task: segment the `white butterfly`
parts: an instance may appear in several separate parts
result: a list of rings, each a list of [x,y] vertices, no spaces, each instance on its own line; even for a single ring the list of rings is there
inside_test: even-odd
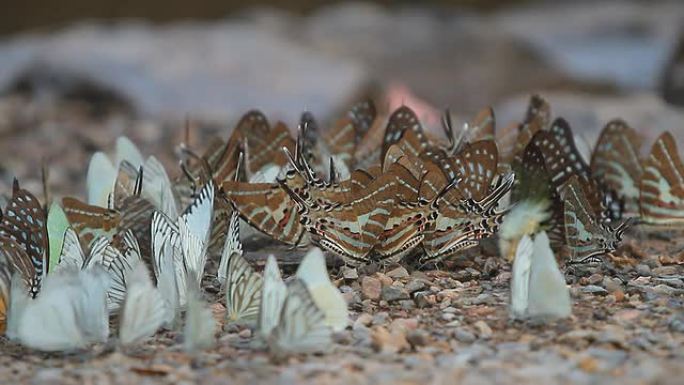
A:
[[[274,256],[269,256],[264,274],[264,281],[258,328],[259,335],[264,339],[274,355],[281,356],[291,353],[310,353],[326,351],[332,343],[332,329],[328,324],[328,320],[325,313],[318,307],[305,282],[298,277],[286,286],[281,277]],[[314,267],[318,262],[314,258],[303,267],[307,275],[318,270]],[[320,291],[320,286],[316,284],[312,285]]]
[[[57,274],[51,274],[46,277],[41,291],[35,299],[30,298],[22,280],[18,275],[13,276],[7,335],[25,346],[42,351],[70,351],[85,348],[91,344],[106,341],[109,333],[109,314],[107,308],[107,292],[109,281],[108,274],[99,265],[87,270],[66,269]]]
[[[287,287],[282,279],[275,257],[271,254],[267,260],[264,272],[263,284],[257,329],[263,339],[267,340],[271,333],[278,323],[280,317],[280,313],[287,294]]]
[[[230,322],[236,322],[248,324],[256,323],[258,317],[263,285],[262,279],[242,256],[243,252],[240,240],[239,217],[236,211],[231,215],[228,233],[223,250],[218,272],[218,279],[225,288],[226,298],[227,317]]]
[[[50,260],[48,266],[48,272],[51,272],[58,265],[60,254],[62,250],[65,233],[69,227],[69,222],[61,206],[57,202],[53,202],[49,209],[46,224],[47,228]]]
[[[115,152],[115,163],[113,163],[107,155],[102,152],[96,152],[91,158],[88,169],[86,179],[88,204],[95,205],[102,207],[108,207],[109,198],[114,188],[114,184],[117,177],[119,165],[123,160],[127,161],[137,169],[143,164],[143,158],[137,147],[126,136],[122,136],[116,139]]]
[[[546,200],[536,201],[526,199],[516,204],[504,218],[499,231],[499,249],[502,256],[506,258],[509,262],[512,262],[520,241],[523,236],[527,234],[532,234],[538,231],[540,224],[548,219],[550,215],[548,211],[550,203]]]
[[[187,310],[185,314],[184,337],[184,349],[188,352],[195,352],[199,350],[211,348],[215,343],[216,322],[213,317],[212,311],[206,302],[202,300],[199,290],[195,286],[189,285],[187,289],[188,295]]]
[[[193,202],[178,219],[175,223],[162,214],[157,212],[153,213],[152,226],[152,252],[157,279],[159,280],[161,271],[168,262],[164,260],[170,254],[173,261],[179,306],[185,306],[187,289],[187,282],[190,276],[194,287],[199,288],[203,276],[207,258],[207,252],[211,231],[214,197],[214,183],[210,181],[200,192]]]
[[[139,261],[127,275],[127,290],[119,322],[119,337],[121,345],[129,345],[140,341],[145,338],[153,336],[157,331],[169,318],[168,313],[173,310],[168,308],[162,297],[161,290],[153,285],[147,268],[143,262]]]
[[[141,258],[141,252],[136,238],[130,230],[123,233],[116,245],[105,237],[99,237],[92,242],[90,253],[86,257],[76,233],[72,228],[68,228],[64,236],[62,250],[58,264],[54,270],[55,274],[73,269],[82,269],[87,270],[97,265],[103,267],[109,276],[110,284],[107,293],[109,311],[114,313],[118,311],[124,299],[127,289],[126,276]]]
[[[528,235],[523,236],[518,246],[514,263],[511,291],[511,316],[518,319],[525,318],[532,318],[551,319],[568,317],[571,313],[571,304],[569,292],[564,277],[559,269],[549,242],[547,233],[543,231],[535,235],[533,242]]]
[[[296,278],[287,286],[287,294],[278,317],[278,321],[267,340],[268,345],[272,353],[277,356],[283,356],[288,354],[324,352],[330,349],[332,342],[332,330],[326,323],[325,314],[318,308],[304,282]]]
[[[325,323],[332,328],[333,331],[337,332],[345,329],[349,322],[349,316],[346,302],[338,288],[332,284],[326,266],[325,258],[322,251],[318,248],[314,248],[305,255],[300,264],[296,273],[296,277],[302,280],[305,284],[312,298],[316,305],[325,315]]]

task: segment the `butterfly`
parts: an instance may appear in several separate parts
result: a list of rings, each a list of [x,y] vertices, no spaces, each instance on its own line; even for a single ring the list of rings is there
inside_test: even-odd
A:
[[[91,158],[88,168],[86,180],[87,192],[87,204],[103,207],[107,207],[118,173],[118,169],[121,162],[126,161],[130,163],[134,168],[140,167],[144,161],[139,149],[126,136],[122,136],[116,139],[115,152],[115,159],[113,163],[104,152],[96,152]]]
[[[312,202],[282,183],[283,187],[297,204],[304,228],[308,231],[311,242],[320,247],[338,256],[347,264],[354,265],[370,263],[370,254],[377,243],[389,217],[399,189],[401,178],[397,178],[391,171],[371,181],[367,187],[359,191],[350,201],[319,204],[318,202]]]
[[[516,164],[515,172],[517,177],[517,182],[512,189],[511,196],[512,208],[506,215],[499,231],[499,243],[501,254],[511,261],[515,254],[516,246],[523,235],[536,233],[541,230],[545,231],[550,239],[553,250],[559,250],[561,246],[565,244],[563,206],[557,191],[551,182],[549,173],[547,172],[544,157],[540,149],[534,142],[530,142],[525,149],[520,163]]]
[[[193,272],[191,272],[188,282],[187,293],[187,309],[185,315],[185,322],[183,330],[183,347],[186,352],[193,353],[203,349],[211,348],[215,343],[216,322],[213,317],[212,309],[209,306],[201,297],[200,291],[198,287],[192,283],[194,281]]]
[[[371,127],[376,118],[377,113],[374,103],[370,100],[364,100],[352,106],[346,114],[335,122],[329,130],[319,133],[318,125],[310,113],[303,113],[300,126],[304,131],[303,145],[305,158],[318,173],[325,173],[328,159],[332,159],[337,165],[342,179],[347,179],[356,163],[355,154],[358,146]]]
[[[639,153],[642,141],[637,132],[623,121],[618,119],[607,123],[602,131],[592,154],[591,163],[591,174],[605,186],[614,191],[625,200],[625,212],[630,216],[638,216],[639,185],[643,172],[643,168]]]
[[[283,179],[279,179],[278,183],[251,183],[236,181],[225,181],[222,185],[222,190],[234,208],[248,224],[272,238],[289,245],[296,245],[301,241],[304,234],[304,230],[296,204],[287,192],[282,186],[286,185],[294,191],[299,191],[306,188],[307,182],[297,170],[289,169]]]
[[[0,238],[7,238],[13,240],[15,245],[20,247],[26,255],[33,266],[33,276],[28,284],[34,297],[40,289],[40,283],[47,273],[49,261],[49,245],[46,221],[46,214],[42,206],[36,197],[28,191],[19,187],[19,183],[15,178],[13,186],[12,196],[1,216],[0,223]],[[22,273],[31,274],[25,269],[21,269]],[[17,250],[11,253],[21,253]],[[23,256],[17,259],[24,260]]]
[[[442,121],[442,126],[448,141],[448,145],[445,150],[445,154],[452,156],[462,151],[465,144],[486,140],[495,140],[496,136],[496,129],[494,111],[490,106],[479,111],[477,115],[469,122],[465,123],[458,138],[455,137],[450,112],[447,110],[443,116]]]
[[[547,130],[551,122],[551,111],[549,103],[539,95],[532,95],[529,100],[527,109],[522,123],[510,125],[497,133],[497,142],[499,145],[502,163],[507,164],[513,163],[520,156],[534,135],[538,132],[543,130]]]
[[[251,324],[257,322],[263,284],[263,280],[243,257],[243,253],[239,230],[239,216],[235,211],[231,217],[229,229],[219,267],[218,279],[225,288],[226,298],[227,319],[231,322]]]
[[[61,206],[57,202],[53,202],[50,206],[48,212],[46,225],[47,229],[49,249],[48,273],[52,272],[59,262],[59,258],[62,250],[64,236],[67,230],[71,226]]]
[[[346,302],[338,288],[331,281],[326,266],[325,258],[320,248],[312,248],[302,259],[298,267],[296,274],[296,278],[304,283],[316,307],[324,313],[324,323],[331,328],[332,331],[337,332],[344,330],[349,323],[349,316]]]
[[[392,145],[398,143],[410,131],[415,139],[410,142],[414,142],[412,152],[419,154],[432,147],[417,116],[413,110],[406,106],[402,106],[396,110],[390,115],[385,131],[380,159],[385,159],[387,152]]]
[[[565,318],[571,315],[571,302],[569,292],[564,277],[560,271],[550,245],[548,235],[543,231],[534,235],[534,240],[527,234],[523,236],[517,247],[512,272],[510,315],[514,319],[538,318],[547,319]]]
[[[578,176],[586,186],[587,198],[594,209],[601,217],[602,221],[608,222],[621,219],[624,205],[621,199],[611,190],[601,184],[592,175],[588,164],[584,161],[575,144],[573,135],[569,125],[564,119],[559,118],[554,121],[549,131],[541,131],[536,133],[531,140],[542,152],[547,170],[550,176],[552,185],[558,190],[573,176]]]
[[[142,261],[142,254],[137,239],[130,230],[115,235],[111,241],[105,237],[101,237],[93,241],[89,254],[86,255],[81,246],[78,236],[74,230],[69,227],[64,234],[63,245],[58,263],[54,270],[55,273],[77,269],[90,269],[96,266],[105,270],[108,274],[110,283],[107,293],[108,308],[111,313],[118,312],[126,294],[127,288],[126,278],[128,274],[138,262]]]
[[[101,268],[96,267],[86,270],[72,269],[56,274],[51,274],[46,277],[41,292],[32,300],[20,277],[16,276],[12,279],[11,300],[7,333],[8,337],[30,348],[43,351],[71,351],[83,349],[95,343],[101,343],[107,340],[109,332],[109,315],[107,307],[108,274]]]
[[[119,341],[121,345],[131,345],[154,335],[169,318],[168,313],[172,311],[164,301],[160,288],[154,286],[147,268],[141,261],[137,261],[126,274],[127,290],[120,315],[119,322]]]
[[[673,225],[681,225],[684,221],[684,166],[678,153],[676,143],[670,132],[665,132],[658,137],[653,145],[650,153],[643,165],[644,170],[639,187],[639,203],[641,220],[647,224],[668,226]]]
[[[7,314],[10,303],[10,291],[12,283],[12,277],[14,269],[11,262],[6,254],[7,254],[4,242],[0,237],[0,334],[4,334],[7,326]],[[15,246],[17,250],[19,250],[19,246]],[[9,242],[13,242],[11,239]]]
[[[314,353],[328,350],[332,342],[332,329],[326,322],[326,315],[317,305],[305,282],[297,277],[288,286],[283,282],[274,256],[269,256],[264,273],[264,284],[257,331],[266,342],[273,355],[279,357],[299,353]]]
[[[190,284],[199,289],[207,259],[207,251],[211,233],[215,188],[211,180],[199,193],[193,202],[177,220],[173,221],[157,211],[152,214],[152,254],[154,265],[158,269],[168,264],[164,262],[164,258],[169,258],[169,252],[172,256],[175,275],[179,306],[185,306],[187,298],[186,288]],[[189,276],[193,278],[193,282],[188,283]]]
[[[611,252],[618,247],[626,230],[632,222],[629,218],[613,228],[610,224],[597,220],[597,214],[592,208],[587,197],[587,187],[578,176],[573,176],[562,186],[561,195],[564,205],[564,217],[566,240],[571,253],[571,261],[576,262],[582,261]]]
[[[441,260],[478,244],[479,239],[485,238],[497,232],[505,211],[496,211],[499,202],[511,189],[514,179],[512,174],[498,180],[497,184],[492,187],[497,168],[497,147],[493,141],[482,141],[464,145],[463,150],[453,159],[448,159],[449,167],[441,167],[444,172],[441,177],[434,172],[431,183],[424,184],[424,188],[432,191],[420,194],[426,197],[434,197],[449,182],[459,181],[454,187],[445,193],[443,199],[438,200],[433,214],[434,218],[426,229],[423,244],[425,255],[421,258],[422,262]]]

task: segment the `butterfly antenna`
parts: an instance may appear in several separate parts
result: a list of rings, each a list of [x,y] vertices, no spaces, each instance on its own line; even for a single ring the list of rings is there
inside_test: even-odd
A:
[[[304,177],[306,176],[302,171],[298,164],[297,160],[296,159],[292,154],[287,147],[283,146],[282,150],[286,155],[290,164],[296,172],[303,176]]]
[[[308,213],[309,209],[308,205],[304,199],[297,193],[292,190],[284,181],[278,179],[278,182],[285,192],[293,199],[300,209],[301,213]]]
[[[41,175],[43,191],[44,199],[44,208],[47,212],[50,202],[50,197],[48,184],[49,176],[49,169],[47,165],[47,161],[44,157],[41,162]]]
[[[244,152],[240,150],[238,157],[238,161],[236,165],[235,173],[234,177],[234,181],[237,182],[240,180],[240,173],[244,167],[244,160],[245,162]]]
[[[335,165],[334,160],[335,159],[331,156],[329,160],[329,182],[330,184],[334,184],[338,183],[338,174]]]
[[[442,116],[442,127],[449,144],[449,148],[450,152],[454,152],[456,142],[455,141],[451,116],[450,110],[447,108]]]
[[[143,166],[139,166],[138,176],[135,183],[133,195],[138,196],[138,197],[141,195],[143,186],[144,174],[144,170]]]

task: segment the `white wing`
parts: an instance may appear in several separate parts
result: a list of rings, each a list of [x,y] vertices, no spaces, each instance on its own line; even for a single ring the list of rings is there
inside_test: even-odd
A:
[[[239,253],[232,253],[228,259],[228,274],[225,282],[227,317],[230,322],[236,322],[250,324],[256,323],[259,315],[263,285],[263,280],[253,269],[245,259]]]
[[[569,291],[563,275],[559,269],[552,250],[551,250],[548,237],[544,231],[535,236],[532,255],[532,261],[530,273],[529,300],[528,312],[530,317],[553,318],[562,318],[570,316],[571,312],[571,305]]]
[[[65,270],[60,274],[48,275],[43,284],[42,290],[36,299],[27,302],[23,299],[16,299],[12,301],[20,310],[23,305],[23,310],[12,316],[12,334],[23,345],[42,351],[70,351],[84,348],[93,343],[105,341],[109,333],[108,326],[109,317],[106,306],[107,275],[100,269],[95,268],[87,270]],[[26,295],[18,290],[15,295]]]
[[[258,171],[251,176],[248,183],[275,183],[276,179],[279,175],[281,171],[281,167],[277,166],[273,164],[268,164],[263,167]]]
[[[189,228],[196,237],[202,240],[206,244],[210,235],[212,220],[214,197],[214,185],[212,180],[201,189],[199,194],[182,215],[180,216],[179,221],[183,221],[187,223]]]
[[[182,256],[182,252],[180,248],[180,238],[176,227],[161,212],[154,212],[151,225],[151,234],[152,242],[151,249],[153,260],[153,265],[158,287],[167,306],[173,311],[169,313],[169,318],[166,322],[166,326],[170,328],[175,328],[177,317],[181,304],[180,292],[178,284],[179,279],[185,286],[185,279],[186,273],[183,265]],[[185,297],[183,296],[183,305],[185,302]]]
[[[162,298],[160,290],[154,287],[145,264],[139,261],[127,275],[127,289],[126,296],[124,301],[119,324],[119,337],[121,345],[127,345],[136,343],[146,338],[153,336],[162,325],[168,318],[168,313],[171,309],[167,307]]]
[[[257,329],[263,339],[267,339],[273,329],[278,324],[281,311],[287,292],[287,288],[281,277],[277,263],[274,256],[269,255],[264,272],[263,284]]]
[[[510,307],[509,309],[511,318],[516,319],[521,319],[525,318],[527,314],[531,263],[532,263],[533,243],[529,235],[524,235],[519,242],[515,254],[512,271],[511,292]]]
[[[130,230],[124,232],[122,251],[111,245],[106,247],[102,255],[102,265],[106,270],[111,280],[111,285],[108,291],[108,304],[110,312],[118,312],[119,309],[125,298],[127,288],[126,277],[136,264],[142,260],[138,243],[135,237]]]
[[[23,315],[27,306],[32,300],[24,279],[18,271],[11,276],[11,287],[9,291],[9,308],[7,309],[6,328],[5,334],[10,339],[15,341],[19,339],[18,334],[19,326],[23,317]]]
[[[222,252],[222,254],[218,270],[218,279],[221,284],[225,284],[228,271],[228,261],[233,254],[243,255],[243,248],[240,239],[240,230],[239,215],[237,211],[233,211],[230,218],[228,229]]]
[[[115,150],[116,151],[115,158],[115,165],[119,164],[123,161],[127,161],[133,165],[135,169],[138,169],[144,162],[143,156],[137,147],[130,139],[125,136],[121,136],[116,139]]]
[[[214,195],[214,189],[213,182],[210,182],[201,190],[199,195],[186,211],[178,220],[178,227],[180,234],[180,241],[183,252],[183,260],[188,273],[192,272],[196,279],[198,289],[202,278],[207,258],[207,250],[211,231]]]
[[[154,156],[150,156],[145,163],[143,167],[143,185],[142,192],[143,196],[147,198],[161,211],[170,218],[177,218],[179,214],[177,205],[170,180],[164,167]]]
[[[301,280],[297,279],[290,284],[287,289],[287,296],[283,305],[278,325],[273,330],[267,342],[273,354],[280,356],[296,353],[310,353],[323,352],[329,349],[332,343],[332,331],[325,321],[325,315],[315,304],[306,286]]]
[[[188,287],[188,300],[184,330],[184,349],[189,352],[194,352],[212,347],[215,342],[216,323],[213,317],[212,310],[200,297],[199,291],[193,287]]]
[[[117,175],[117,169],[103,152],[97,152],[91,157],[88,169],[86,182],[87,186],[87,197],[88,204],[103,207],[108,207],[109,196],[112,192]]]
[[[345,329],[349,322],[349,318],[347,304],[338,288],[332,284],[327,270],[324,256],[322,252],[319,248],[314,248],[306,254],[299,265],[296,276],[304,282],[312,298],[316,305],[325,315],[325,323],[332,328],[333,331],[340,331]]]
[[[54,271],[56,273],[64,269],[81,269],[84,265],[86,259],[77,234],[72,228],[68,228],[63,237],[62,247],[59,259],[59,262]]]

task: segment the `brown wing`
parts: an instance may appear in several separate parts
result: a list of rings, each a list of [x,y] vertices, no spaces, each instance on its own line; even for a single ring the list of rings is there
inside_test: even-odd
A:
[[[678,153],[676,143],[670,132],[664,132],[655,142],[648,157],[644,163],[644,171],[640,185],[640,207],[642,219],[649,224],[666,225],[684,223],[684,167]]]
[[[0,222],[0,234],[6,236],[15,240],[20,246],[24,248],[35,268],[36,274],[40,279],[48,270],[49,252],[45,211],[36,197],[25,189],[20,188],[18,181],[15,178],[12,197],[8,203],[1,221]]]

